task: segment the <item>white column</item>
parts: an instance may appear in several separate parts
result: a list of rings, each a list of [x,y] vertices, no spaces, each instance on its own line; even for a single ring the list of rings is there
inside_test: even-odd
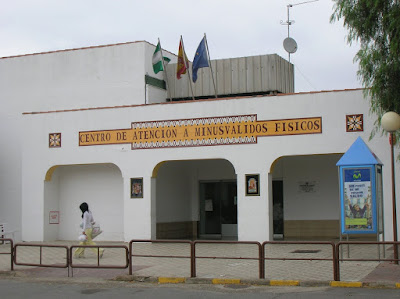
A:
[[[157,217],[156,216],[156,188],[157,178],[150,178],[151,184],[151,239],[156,239]]]
[[[127,242],[133,239],[151,239],[152,235],[152,213],[151,208],[152,196],[151,177],[149,176],[143,178],[143,198],[131,198],[131,189],[130,182],[131,177],[141,177],[139,176],[132,176],[128,177],[124,177],[124,202],[125,200],[124,208],[124,237],[126,242]]]
[[[270,198],[272,192],[270,192],[271,180],[267,172],[267,168],[266,167],[262,169],[251,169],[244,171],[237,172],[238,200],[238,241],[255,241],[262,242],[271,240],[272,232],[272,221],[270,218],[270,211],[272,208],[272,204]],[[257,196],[246,196],[246,174],[259,174],[259,186],[260,194]]]
[[[44,221],[45,217],[44,212],[44,185],[45,171],[40,171],[39,167],[31,167],[33,168],[26,169],[22,176],[22,219],[21,223],[22,241],[44,241]]]

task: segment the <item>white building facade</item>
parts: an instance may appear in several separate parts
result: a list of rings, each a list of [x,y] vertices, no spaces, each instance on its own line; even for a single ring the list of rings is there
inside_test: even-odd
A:
[[[391,205],[390,149],[386,135],[369,138],[376,116],[369,114],[369,100],[364,98],[363,90],[351,90],[292,94],[280,94],[170,102],[165,90],[144,83],[146,74],[162,81],[164,73],[154,74],[151,67],[151,57],[155,47],[145,42],[124,44],[0,59],[3,99],[8,102],[10,118],[3,114],[3,133],[14,141],[6,143],[3,157],[5,182],[1,186],[2,195],[0,218],[20,228],[20,238],[25,241],[76,240],[79,233],[80,214],[79,205],[85,200],[105,232],[97,238],[108,241],[139,239],[189,238],[236,239],[242,241],[265,241],[281,235],[285,238],[338,238],[340,215],[338,171],[336,163],[358,137],[362,138],[383,163],[384,224],[386,239],[390,240],[392,232]],[[15,129],[17,136],[9,131],[12,124]],[[176,61],[176,56],[167,54]]]

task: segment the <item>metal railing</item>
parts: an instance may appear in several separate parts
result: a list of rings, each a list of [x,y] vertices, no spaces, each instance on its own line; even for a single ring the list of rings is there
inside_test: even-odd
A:
[[[0,252],[1,255],[5,255],[9,254],[10,256],[10,267],[11,271],[14,270],[14,251],[13,240],[8,238],[0,238],[0,242],[1,240],[2,244],[5,244],[5,242],[9,242],[10,246],[10,252]]]
[[[190,259],[190,277],[197,277],[197,269],[197,264],[196,260],[201,259],[242,260],[254,260],[258,261],[259,269],[259,276],[262,271],[262,259],[260,258],[261,254],[261,244],[258,242],[248,241],[250,242],[242,241],[213,241],[199,240],[195,241],[181,240],[135,240],[131,240],[129,244],[130,260],[129,271],[129,275],[132,275],[133,271],[133,257],[139,257],[162,258],[177,258]],[[248,257],[226,256],[226,251],[224,256],[209,255],[205,255],[199,256],[196,252],[196,247],[201,244],[219,244],[217,245],[226,244],[230,244],[249,245],[253,245],[257,246],[257,257]],[[189,245],[189,249],[186,255],[178,255],[174,254],[169,255],[151,254],[135,254],[133,243],[151,243],[155,244],[159,243],[164,244],[168,243],[171,244],[185,244]]]
[[[68,268],[68,277],[69,275],[69,263],[68,246],[60,245],[38,244],[24,244],[20,243],[15,245],[13,249],[14,253],[14,265],[33,266],[39,267],[58,268]],[[54,263],[49,264],[43,263],[43,249],[45,248],[52,248],[65,249],[65,253],[64,260],[65,258],[65,263],[56,264]],[[25,262],[19,262],[18,259],[18,248],[23,248],[25,247],[32,247],[39,248],[39,260],[37,263]]]
[[[326,242],[320,241],[322,242],[312,241],[267,241],[262,243],[262,255],[261,259],[263,260],[263,268],[262,266],[263,272],[261,276],[260,274],[260,278],[265,279],[265,261],[268,260],[296,261],[331,261],[333,265],[333,279],[336,280],[337,274],[337,270],[336,266],[337,266],[335,251],[335,243],[326,241]],[[285,256],[286,257],[265,257],[265,249],[267,245],[319,245],[328,246],[332,247],[332,258],[310,257],[311,256],[305,257],[300,258],[298,257],[294,258]]]
[[[260,243],[255,241],[222,241],[198,240],[193,242],[193,250],[192,255],[193,263],[193,267],[192,271],[193,275],[192,277],[196,277],[196,259],[211,259],[216,260],[214,259],[229,260],[254,260],[258,261],[259,276],[261,279],[264,271],[262,259],[262,248]],[[226,255],[226,251],[224,252],[225,256],[198,256],[196,252],[196,247],[200,244],[209,244],[220,245],[225,244],[248,245],[255,245],[257,248],[258,257],[252,257],[232,256]]]
[[[74,246],[70,246],[69,251],[70,260],[69,261],[69,266],[71,267],[72,273],[72,277],[73,275],[73,269],[75,268],[79,268],[112,269],[124,269],[128,268],[129,264],[129,251],[127,246],[123,245],[72,245]],[[100,249],[108,249],[123,249],[125,252],[125,264],[121,265],[117,265],[101,264],[100,262],[101,258]],[[97,264],[93,265],[94,264],[75,264],[73,261],[73,249],[75,249],[76,248],[86,248],[84,249],[96,248],[97,250]]]
[[[0,241],[10,242],[10,252],[0,252],[0,254],[10,254],[10,268],[14,271],[14,265],[59,268],[67,268],[69,277],[69,268],[125,269],[129,267],[129,275],[133,275],[133,257],[155,258],[186,259],[190,260],[190,277],[197,277],[198,260],[252,260],[258,262],[258,275],[259,279],[265,279],[266,262],[270,260],[274,261],[323,261],[332,262],[333,268],[333,280],[340,281],[340,270],[344,268],[341,262],[398,262],[398,259],[381,257],[379,248],[387,246],[399,246],[400,242],[378,242],[342,241],[337,243],[331,242],[296,241],[267,241],[260,244],[259,242],[203,240],[192,241],[188,240],[152,240],[134,239],[129,242],[129,248],[124,245],[75,245],[71,246],[61,245],[20,243],[14,245],[13,239],[0,239]],[[296,257],[290,255],[280,248],[277,253],[267,248],[272,246],[286,245],[307,245],[311,248],[315,245],[318,250],[320,246],[329,247],[329,251],[325,248],[322,254],[313,257],[312,255]],[[80,247],[97,249],[97,264],[89,264],[75,263],[72,258],[74,249]],[[100,248],[122,249],[124,252],[122,265],[101,264]],[[144,252],[135,247],[135,243],[168,244],[185,244],[189,247],[177,250],[175,246],[156,247]],[[367,251],[369,255],[356,253],[361,251],[354,251],[355,257],[349,257],[349,246],[377,246],[377,256],[370,256],[371,250]],[[231,252],[221,245],[246,245],[255,246],[256,250],[249,252],[247,248],[238,250]],[[207,248],[203,252],[198,248],[202,245],[215,245],[215,248]],[[21,252],[27,248],[37,248],[37,252]],[[60,260],[64,258],[64,262],[56,263],[53,260]],[[54,249],[62,249],[64,255]],[[348,253],[347,257],[343,258],[344,253]]]
[[[129,242],[129,248],[130,256],[129,261],[130,259],[129,266],[129,275],[132,275],[133,269],[133,261],[132,257],[142,257],[163,258],[183,258],[190,259],[190,269],[191,277],[196,277],[192,275],[195,275],[193,269],[193,243],[192,241],[184,240],[152,240],[134,239]],[[190,247],[189,255],[166,255],[138,254],[134,254],[133,242],[134,243],[151,243],[155,244],[159,243],[164,244],[188,244]]]

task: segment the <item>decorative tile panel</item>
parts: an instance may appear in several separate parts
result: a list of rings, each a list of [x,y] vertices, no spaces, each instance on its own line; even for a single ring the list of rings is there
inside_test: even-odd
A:
[[[356,114],[352,115],[346,115],[346,131],[349,132],[359,132],[364,130],[363,125],[364,125],[363,120],[363,114]]]
[[[49,148],[60,148],[61,146],[61,133],[50,133],[49,136]]]

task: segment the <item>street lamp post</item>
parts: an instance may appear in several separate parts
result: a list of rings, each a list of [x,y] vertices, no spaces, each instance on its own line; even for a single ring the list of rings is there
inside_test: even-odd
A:
[[[392,192],[393,226],[393,241],[396,242],[398,241],[397,234],[397,218],[396,199],[395,176],[394,145],[396,141],[394,132],[400,129],[400,117],[397,113],[393,112],[387,112],[382,116],[381,123],[384,130],[390,134],[389,141],[391,148],[391,168],[392,188]],[[398,248],[397,244],[394,244],[394,256],[395,264],[399,264],[398,257]]]

